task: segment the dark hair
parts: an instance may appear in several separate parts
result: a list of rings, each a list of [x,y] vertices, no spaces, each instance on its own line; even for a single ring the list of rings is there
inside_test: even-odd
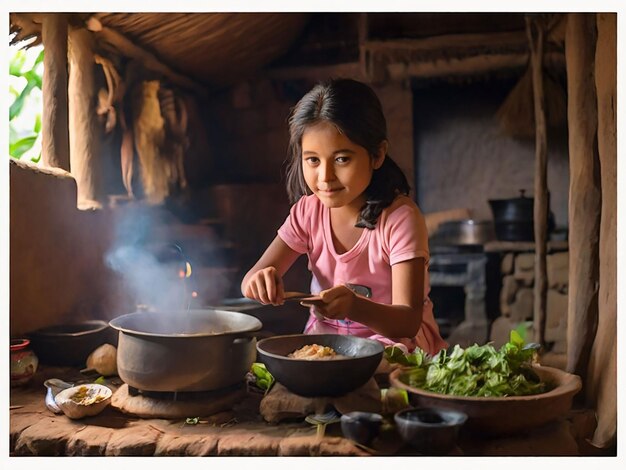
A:
[[[334,79],[317,85],[310,91],[304,95],[292,110],[289,119],[290,140],[286,179],[287,190],[291,203],[295,203],[300,197],[311,193],[304,179],[301,160],[301,143],[304,132],[309,126],[325,121],[333,123],[354,143],[366,149],[373,159],[378,153],[381,143],[387,139],[387,127],[381,104],[374,91],[366,84],[350,79]],[[399,194],[409,195],[410,187],[404,173],[390,157],[386,155],[382,166],[373,172],[372,180],[365,191],[366,201],[360,212],[356,226],[373,229],[383,209],[389,206]]]

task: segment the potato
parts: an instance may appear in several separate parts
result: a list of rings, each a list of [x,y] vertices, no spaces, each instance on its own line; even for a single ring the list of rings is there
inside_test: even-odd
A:
[[[103,344],[92,352],[87,359],[86,364],[88,369],[93,369],[103,376],[108,376],[117,375],[117,363],[116,359],[117,353],[117,349],[113,346],[109,344]]]

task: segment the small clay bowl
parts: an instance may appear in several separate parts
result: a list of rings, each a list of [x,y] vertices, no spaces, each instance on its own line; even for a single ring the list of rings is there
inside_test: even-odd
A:
[[[445,455],[451,452],[456,445],[459,430],[468,418],[466,414],[455,410],[442,408],[409,408],[399,411],[394,415],[394,419],[398,433],[405,442],[421,454],[428,455]]]
[[[88,416],[94,416],[100,413],[110,404],[112,395],[112,390],[104,385],[96,384],[84,384],[68,388],[59,392],[54,398],[56,404],[66,416],[72,419],[79,419]]]
[[[355,411],[341,416],[341,428],[344,436],[362,445],[369,446],[373,440],[377,437],[380,432],[383,418],[380,414],[367,412]]]

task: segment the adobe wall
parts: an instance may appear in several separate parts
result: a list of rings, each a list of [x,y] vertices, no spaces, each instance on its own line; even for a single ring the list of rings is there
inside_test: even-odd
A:
[[[111,236],[111,215],[109,211],[79,211],[76,207],[77,194],[75,180],[67,173],[61,170],[45,170],[11,159],[10,167],[10,336],[16,337],[39,328],[69,321],[100,318],[109,319],[117,315],[116,311],[124,301],[124,288],[113,274],[104,266],[103,257]]]

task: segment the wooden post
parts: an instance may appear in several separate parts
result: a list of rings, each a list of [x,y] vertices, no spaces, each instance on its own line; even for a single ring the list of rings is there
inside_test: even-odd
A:
[[[534,213],[535,265],[533,327],[535,334],[534,341],[543,346],[545,342],[545,331],[547,292],[547,269],[546,265],[547,237],[548,198],[547,183],[547,133],[545,111],[545,101],[543,85],[543,51],[545,30],[544,23],[541,18],[526,16],[526,29],[529,41],[532,76],[535,124],[535,162],[534,185]]]
[[[102,170],[99,158],[99,133],[96,116],[96,88],[94,72],[95,65],[93,49],[93,39],[90,32],[83,28],[75,29],[71,27],[69,35],[70,41],[69,46],[70,54],[69,97],[70,157],[71,172],[76,180],[78,195],[77,205],[79,209],[92,209],[101,208],[100,195]]]
[[[358,19],[358,32],[359,54],[359,62],[361,73],[364,77],[368,77],[368,52],[365,46],[368,36],[368,13],[360,13]]]
[[[615,444],[617,429],[617,264],[617,167],[616,86],[617,56],[616,52],[617,32],[617,16],[614,12],[597,14],[597,42],[595,60],[595,73],[597,96],[598,122],[598,150],[599,154],[602,200],[599,246],[599,262],[598,327],[591,353],[588,372],[587,401],[596,411],[598,424],[591,443],[599,448],[606,448]]]
[[[42,87],[43,102],[42,123],[42,161],[45,166],[70,170],[69,159],[68,112],[68,77],[67,73],[68,55],[68,25],[67,18],[63,13],[44,14],[42,25],[42,41],[45,48]]]
[[[599,164],[596,145],[597,109],[594,79],[594,58],[596,37],[595,14],[573,14],[568,14],[565,41],[568,99],[568,114],[570,177],[569,208],[569,285],[567,331],[567,370],[583,377],[583,385],[589,383],[585,380],[591,347],[596,333],[598,301],[598,252],[601,199],[599,175]]]

